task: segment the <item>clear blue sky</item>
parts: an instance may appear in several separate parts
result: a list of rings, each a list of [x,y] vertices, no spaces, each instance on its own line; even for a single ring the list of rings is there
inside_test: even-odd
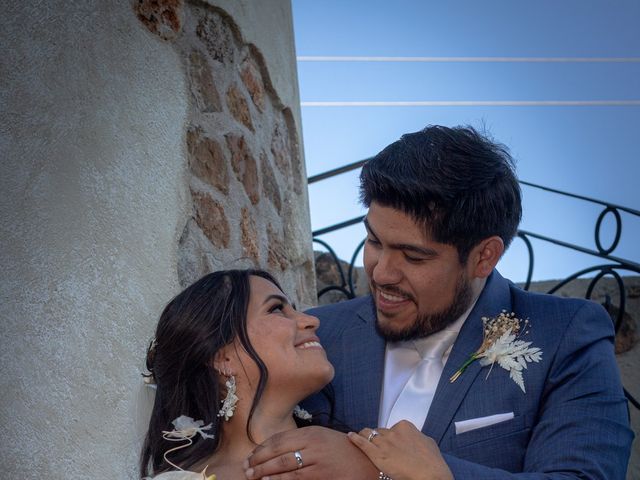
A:
[[[466,124],[487,129],[495,139],[507,145],[516,160],[520,179],[596,198],[640,210],[640,105],[610,106],[562,106],[318,107],[304,106],[304,102],[366,101],[640,101],[640,62],[601,63],[407,63],[363,62],[298,62],[307,171],[311,175],[373,155],[403,134],[431,124],[453,125]],[[640,57],[640,1],[544,0],[533,2],[496,1],[340,1],[292,0],[297,56],[510,57]],[[594,248],[593,231],[599,208],[524,187],[524,216],[521,228]],[[319,229],[364,213],[357,200],[357,171],[310,186],[312,228]],[[595,261],[536,242],[536,279],[560,278]],[[615,254],[640,263],[640,220],[623,214],[623,239]],[[347,260],[364,235],[364,228],[356,225],[341,232],[322,236]],[[517,239],[499,266],[502,273],[517,281],[525,279],[525,246]]]

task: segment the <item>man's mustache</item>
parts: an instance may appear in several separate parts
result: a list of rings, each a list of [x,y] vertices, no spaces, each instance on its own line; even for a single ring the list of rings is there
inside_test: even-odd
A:
[[[410,300],[415,302],[414,296],[409,293],[394,285],[385,285],[377,284],[375,281],[371,280],[371,284],[373,288],[384,291],[386,293],[393,294],[397,294],[398,296],[402,296]]]

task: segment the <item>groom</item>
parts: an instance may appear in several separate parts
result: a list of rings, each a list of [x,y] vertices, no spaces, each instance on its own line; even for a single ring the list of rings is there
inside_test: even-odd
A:
[[[521,216],[520,190],[507,150],[471,129],[434,126],[402,137],[365,164],[361,176],[361,199],[367,208],[364,264],[372,295],[312,310],[322,321],[318,333],[336,372],[333,386],[335,420],[356,431],[366,427],[389,427],[404,418],[433,440],[427,467],[418,476],[427,479],[443,465],[458,479],[573,478],[624,479],[633,435],[628,426],[628,412],[614,355],[612,322],[601,307],[591,302],[525,292],[501,276],[494,268],[516,232]],[[379,470],[340,433],[320,427],[308,427],[273,437],[257,449],[248,462],[247,478],[307,479],[376,478]],[[305,407],[312,411],[330,411],[326,396],[318,395],[307,400]],[[474,352],[487,353],[471,363],[466,362]],[[299,455],[305,461],[300,469],[295,461]],[[528,352],[513,353],[518,345]]]

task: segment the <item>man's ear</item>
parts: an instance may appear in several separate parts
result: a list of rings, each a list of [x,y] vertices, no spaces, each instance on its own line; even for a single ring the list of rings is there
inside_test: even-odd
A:
[[[485,239],[475,246],[470,253],[468,261],[472,270],[472,277],[485,278],[489,276],[500,259],[505,249],[503,240],[498,236],[493,236]]]

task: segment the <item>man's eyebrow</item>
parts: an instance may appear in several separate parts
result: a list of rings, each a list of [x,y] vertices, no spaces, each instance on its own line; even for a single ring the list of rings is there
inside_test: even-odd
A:
[[[363,222],[368,233],[372,235],[377,238],[374,231],[372,229],[366,217],[363,220]]]
[[[439,255],[437,251],[430,248],[420,247],[415,245],[407,244],[392,244],[391,247],[398,250],[407,251],[413,252],[418,254],[430,257],[435,257]]]
[[[436,250],[429,248],[411,244],[399,243],[392,243],[388,245],[393,249],[412,252],[421,255],[432,257],[438,256],[439,254]],[[378,238],[374,231],[371,227],[369,223],[366,218],[363,221],[365,227],[370,235],[377,239]]]

